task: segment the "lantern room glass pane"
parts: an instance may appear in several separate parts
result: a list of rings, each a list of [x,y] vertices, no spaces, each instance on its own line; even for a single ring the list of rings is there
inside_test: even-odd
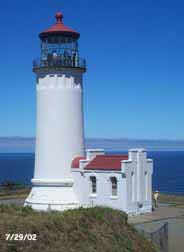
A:
[[[59,36],[50,36],[52,37],[44,38],[41,41],[41,58],[45,60],[52,56],[54,54],[60,56],[67,55],[71,56],[75,53],[76,54],[78,54],[78,44],[77,40],[71,37]]]

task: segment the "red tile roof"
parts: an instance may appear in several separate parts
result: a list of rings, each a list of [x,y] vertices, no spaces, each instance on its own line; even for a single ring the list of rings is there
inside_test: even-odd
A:
[[[85,160],[86,158],[82,156],[81,156],[74,158],[71,164],[71,168],[79,168],[79,164],[80,160]]]
[[[126,155],[97,155],[94,159],[87,164],[84,169],[89,170],[121,170],[121,161],[124,160],[128,160],[128,156]]]
[[[46,37],[53,34],[53,35],[57,34],[71,36],[75,38],[77,38],[81,35],[79,33],[64,25],[62,21],[63,17],[63,14],[61,12],[57,12],[55,16],[56,20],[56,24],[55,24],[49,28],[40,33],[40,38],[45,37]]]

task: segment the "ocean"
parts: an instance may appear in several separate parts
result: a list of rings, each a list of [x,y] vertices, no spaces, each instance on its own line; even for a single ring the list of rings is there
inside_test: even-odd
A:
[[[152,158],[154,162],[153,181],[153,190],[159,190],[160,192],[176,194],[184,194],[184,151],[158,151],[156,152],[148,152],[148,158]],[[0,183],[6,180],[23,183],[26,184],[30,184],[30,180],[33,176],[34,168],[34,153],[0,153]],[[116,153],[120,154],[119,152]]]

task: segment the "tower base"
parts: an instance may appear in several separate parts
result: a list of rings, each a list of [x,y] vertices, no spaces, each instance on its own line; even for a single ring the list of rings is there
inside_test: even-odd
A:
[[[29,206],[36,210],[48,211],[51,210],[65,211],[65,210],[77,208],[79,207],[79,203],[75,194],[73,190],[73,181],[71,180],[44,180],[32,179],[33,187],[29,195],[25,201],[24,206]]]

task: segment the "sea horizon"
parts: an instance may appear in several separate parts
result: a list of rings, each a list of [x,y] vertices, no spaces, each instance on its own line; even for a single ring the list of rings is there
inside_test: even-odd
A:
[[[184,140],[169,140],[159,139],[161,140],[147,139],[113,138],[93,138],[87,137],[89,138],[85,138],[85,145],[86,149],[91,148],[97,148],[104,149],[107,151],[127,151],[128,149],[137,148],[143,148],[147,150],[148,151],[184,151]],[[0,153],[34,153],[35,145],[35,138],[33,137],[0,137]]]
[[[154,168],[153,169],[153,191],[158,190],[163,193],[173,194],[180,195],[184,195],[184,183],[183,185],[184,177],[184,153],[181,151],[147,151],[147,157],[153,159]],[[32,177],[33,179],[35,152],[28,152],[20,153],[0,153],[0,184],[4,181],[8,180],[29,185],[31,184],[30,181]],[[109,154],[113,153],[119,154],[123,154],[128,151],[121,151],[116,150],[112,151],[105,151]]]

